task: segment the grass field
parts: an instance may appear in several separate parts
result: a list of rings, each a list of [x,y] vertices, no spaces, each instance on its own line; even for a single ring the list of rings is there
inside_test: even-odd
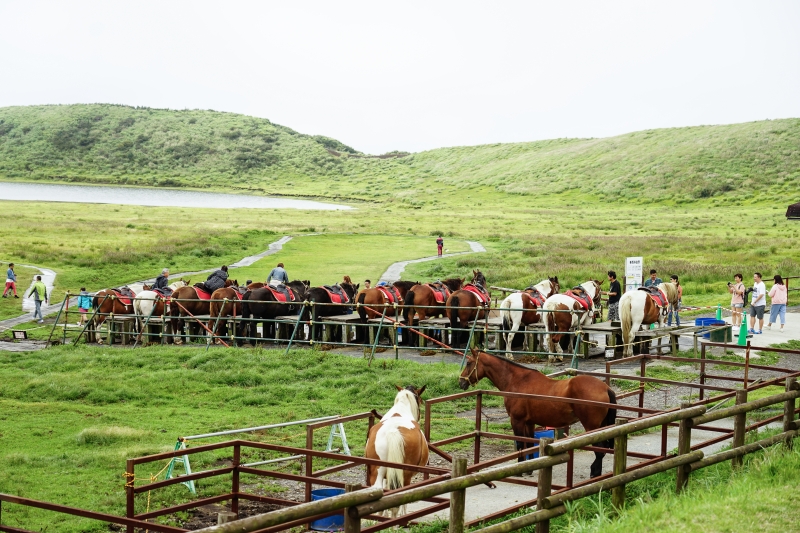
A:
[[[35,269],[26,267],[17,263],[15,266],[15,271],[17,278],[17,292],[20,299],[13,298],[13,292],[9,292],[8,298],[0,298],[0,320],[7,318],[18,316],[21,314],[21,301],[25,293],[29,288],[34,276],[40,272]],[[0,267],[3,285],[3,289],[5,289],[5,274],[8,268],[8,263],[1,263]]]

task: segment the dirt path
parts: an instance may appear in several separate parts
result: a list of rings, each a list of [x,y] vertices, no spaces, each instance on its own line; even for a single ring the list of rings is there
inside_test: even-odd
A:
[[[399,280],[403,271],[408,264],[431,261],[443,258],[474,253],[478,253],[487,252],[483,245],[475,241],[466,241],[470,246],[471,250],[466,252],[444,254],[441,256],[433,256],[417,259],[397,262],[393,264],[384,272],[380,278],[380,281],[385,281],[390,283]]]

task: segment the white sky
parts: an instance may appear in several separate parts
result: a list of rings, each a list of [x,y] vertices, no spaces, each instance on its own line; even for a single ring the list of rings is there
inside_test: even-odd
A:
[[[649,128],[728,123],[800,116],[800,1],[530,2],[231,2],[45,2],[0,0],[0,106],[39,104],[104,102],[178,109],[189,108],[212,109],[264,117],[304,133],[329,135],[367,153],[567,137],[601,137]]]

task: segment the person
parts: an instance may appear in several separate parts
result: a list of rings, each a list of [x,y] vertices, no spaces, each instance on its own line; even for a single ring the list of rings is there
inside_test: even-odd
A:
[[[204,284],[205,289],[209,292],[212,292],[220,288],[224,287],[225,282],[228,278],[228,267],[224,265],[220,269],[212,273],[207,279]]]
[[[682,304],[682,297],[683,289],[679,282],[679,279],[677,275],[671,275],[670,278],[671,282],[676,286],[678,298],[677,299],[677,304],[673,307],[671,303],[668,310],[668,318],[667,325],[671,327],[673,315],[674,315],[676,323],[676,326],[680,327],[680,319],[678,314]]]
[[[364,283],[364,288],[367,289],[371,288],[371,280],[367,279],[366,279]]]
[[[606,293],[608,296],[608,320],[615,321],[620,321],[619,308],[619,303],[621,296],[621,287],[616,275],[615,271],[611,270],[607,272],[608,279],[610,283],[609,289]]]
[[[41,307],[42,302],[48,303],[48,298],[46,286],[42,281],[41,275],[37,275],[35,283],[32,286],[26,296],[30,296],[34,297],[35,309],[33,318],[39,317],[38,323],[44,323]]]
[[[441,235],[436,239],[438,254],[439,258],[440,257],[442,256],[443,246],[443,239]]]
[[[728,289],[732,296],[731,301],[732,325],[736,327],[742,326],[743,314],[745,287],[742,282],[743,278],[742,274],[738,273],[734,275],[734,283],[728,282]]]
[[[9,263],[9,267],[7,271],[7,275],[5,287],[2,297],[7,299],[7,295],[12,289],[15,298],[19,298],[16,287],[16,275],[14,269],[14,263]]]
[[[80,319],[77,325],[79,326],[83,326],[86,320],[87,314],[92,305],[92,299],[85,287],[81,287],[77,303],[79,310],[80,315]]]
[[[273,286],[276,286],[281,283],[285,284],[289,282],[289,279],[283,263],[278,263],[276,267],[271,270],[267,278],[266,283]]]
[[[650,278],[644,281],[644,287],[649,287],[654,286],[656,287],[663,282],[661,278],[657,277],[657,271],[654,269],[650,269]]]
[[[750,320],[750,329],[747,331],[752,334],[762,334],[763,330],[763,320],[766,303],[766,290],[765,285],[762,280],[761,273],[757,272],[754,275],[754,282],[751,299]],[[759,322],[759,328],[757,332],[755,329],[755,323],[757,318]]]
[[[161,274],[156,278],[155,282],[151,288],[151,290],[162,289],[167,289],[169,285],[168,281],[169,273],[169,268],[163,268]]]
[[[767,328],[770,329],[773,323],[777,323],[778,316],[780,316],[781,325],[780,327],[780,331],[784,331],[786,309],[788,298],[788,292],[780,275],[774,275],[774,284],[769,293],[771,303],[770,310],[770,318]]]

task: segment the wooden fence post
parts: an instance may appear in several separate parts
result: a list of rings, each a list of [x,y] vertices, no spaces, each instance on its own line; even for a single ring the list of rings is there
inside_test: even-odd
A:
[[[794,413],[796,406],[796,399],[790,399],[785,401],[784,406],[783,427],[783,431],[786,432],[791,431],[793,428]],[[786,378],[785,391],[790,392],[795,389],[796,378],[792,377],[790,378]],[[789,437],[785,442],[785,446],[789,449],[792,449],[793,439]]]
[[[678,448],[678,455],[684,455],[691,452],[691,418],[687,418],[679,421]],[[689,465],[684,465],[677,468],[677,475],[676,492],[679,493],[685,489],[689,481],[690,469]],[[692,406],[689,402],[681,402],[681,409],[686,409]]]
[[[615,476],[626,473],[627,459],[627,442],[628,438],[627,433],[614,438],[614,451],[613,474]],[[623,509],[625,502],[625,485],[612,488],[612,504],[618,509]],[[628,420],[621,418],[616,418],[615,425],[623,425]]]
[[[350,509],[356,509],[352,507],[344,510],[344,533],[359,533],[361,530],[361,520],[360,516],[352,517],[350,513]],[[360,489],[360,484],[347,484],[345,485],[345,492],[352,492]]]
[[[463,533],[465,520],[465,503],[466,489],[452,491],[450,497],[450,510],[449,533]],[[467,470],[467,457],[460,455],[453,456],[451,479],[464,476]]]
[[[537,497],[537,510],[543,510],[542,500],[551,495],[552,475],[552,467],[546,467],[538,470]],[[538,443],[539,451],[539,456],[543,457],[547,455],[545,448],[554,441],[549,438],[541,438]],[[537,523],[536,528],[536,533],[549,533],[549,528],[550,524],[549,519]]]
[[[734,430],[732,448],[736,448],[744,445],[745,439],[746,417],[748,413],[742,413],[734,416]],[[736,391],[735,402],[738,405],[747,402],[747,390],[740,390]],[[731,459],[732,468],[736,469],[742,466],[742,457],[738,456]]]

